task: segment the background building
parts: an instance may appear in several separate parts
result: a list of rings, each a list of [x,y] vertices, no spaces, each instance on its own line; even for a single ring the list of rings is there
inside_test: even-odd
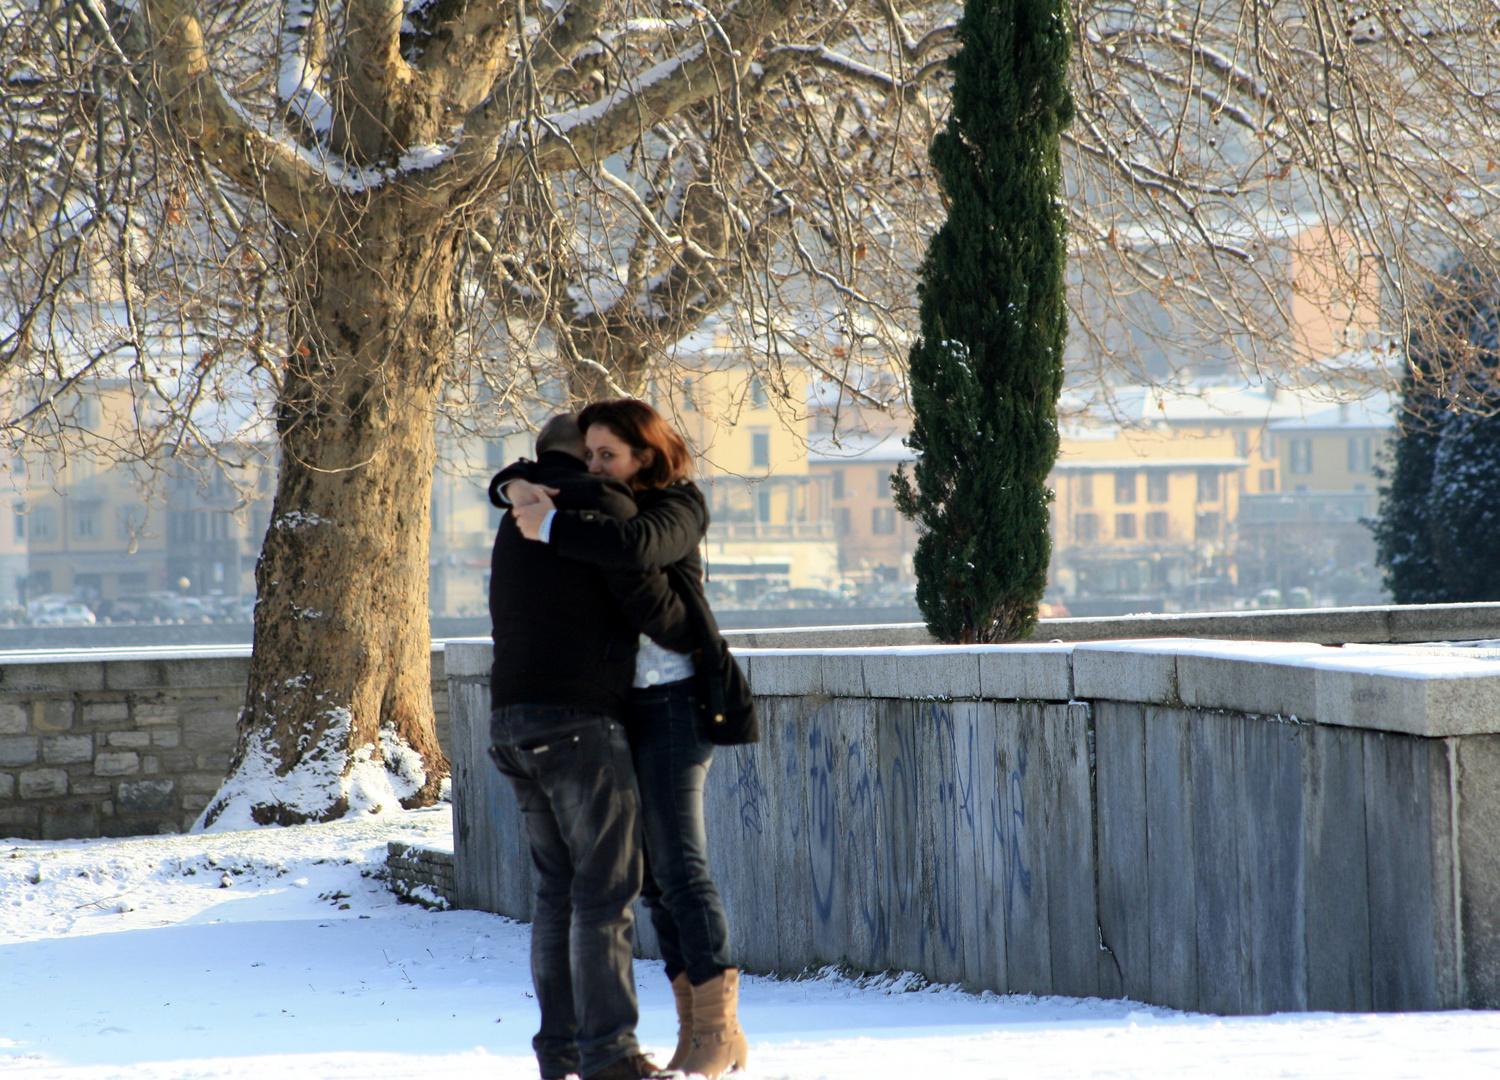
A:
[[[1380,579],[1368,530],[1359,522],[1375,511],[1374,464],[1392,428],[1387,398],[1330,406],[1326,396],[1208,387],[1193,393],[1170,393],[1144,388],[1120,392],[1112,420],[1080,419],[1063,425],[1060,455],[1054,473],[1052,596],[1078,615],[1292,604],[1378,602]]]

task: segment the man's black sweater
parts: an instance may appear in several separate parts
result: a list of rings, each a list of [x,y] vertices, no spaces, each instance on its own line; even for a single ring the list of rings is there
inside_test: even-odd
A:
[[[634,672],[638,634],[643,632],[679,651],[688,651],[695,642],[683,636],[687,622],[681,603],[661,571],[604,570],[594,565],[561,557],[548,545],[525,539],[508,512],[502,519],[493,550],[490,598],[494,645],[491,685],[493,705],[534,704],[567,705],[624,719]],[[506,480],[519,475],[559,490],[554,500],[559,509],[574,510],[587,517],[627,518],[637,511],[627,486],[588,474],[583,461],[563,451],[548,451],[522,469],[512,466],[496,476],[490,487],[491,500],[502,506],[495,489]]]

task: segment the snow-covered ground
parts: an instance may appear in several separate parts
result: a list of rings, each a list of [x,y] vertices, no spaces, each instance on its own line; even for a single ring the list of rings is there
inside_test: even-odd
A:
[[[288,829],[99,841],[0,842],[0,1077],[108,1078],[333,1078],[531,1080],[537,1075],[528,1043],[537,1019],[528,976],[527,926],[475,911],[433,912],[399,903],[372,874],[383,865],[387,839],[446,843],[451,822],[445,808]],[[1288,1016],[1226,1020],[1113,1001],[973,995],[908,979],[851,979],[829,973],[799,980],[745,979],[741,1016],[752,1043],[750,1080],[911,1080],[915,1078],[1164,1077],[1452,1078],[1500,1074],[1500,1013]],[[659,964],[639,963],[643,1042],[665,1059],[676,1032],[671,997]]]

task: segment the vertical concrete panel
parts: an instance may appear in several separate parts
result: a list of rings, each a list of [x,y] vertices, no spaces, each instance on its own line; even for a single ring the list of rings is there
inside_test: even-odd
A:
[[[1191,1011],[1199,1008],[1196,880],[1197,866],[1193,805],[1192,715],[1189,711],[1148,706],[1144,714],[1148,901],[1150,956],[1150,991],[1145,1000]]]
[[[1463,955],[1464,1005],[1471,1008],[1493,1009],[1500,1006],[1500,735],[1466,736],[1457,740],[1459,829],[1458,843],[1461,868],[1461,909],[1464,951]]]
[[[836,770],[837,822],[843,847],[838,869],[843,888],[846,946],[841,957],[862,970],[873,971],[885,968],[877,945],[881,932],[878,910],[878,842],[876,786],[879,762],[873,702],[862,698],[838,698],[835,713],[839,736]]]
[[[1304,733],[1303,778],[1305,918],[1307,950],[1307,1009],[1362,1012],[1371,1009],[1370,920],[1365,836],[1364,733],[1354,729],[1309,724]]]
[[[787,974],[801,971],[816,960],[813,943],[814,906],[812,902],[808,842],[806,739],[803,714],[811,707],[803,698],[764,699],[773,705],[768,719],[779,727],[780,762],[769,761],[768,775],[774,775],[777,794],[773,799],[776,824],[776,856],[773,867],[777,893],[778,952],[777,970]]]
[[[1046,803],[1048,818],[1048,932],[1053,993],[1077,996],[1095,996],[1100,993],[1097,902],[1089,744],[1089,706],[1079,703],[1046,706],[1042,709],[1045,737],[1048,788],[1051,794]]]
[[[1007,778],[1001,767],[999,747],[1005,731],[1013,734],[1019,724],[1019,707],[1012,703],[983,702],[975,710],[976,721],[972,753],[974,774],[973,803],[973,878],[964,929],[966,979],[972,986],[1001,991],[1007,986],[1005,909],[1007,859],[1009,854]]]
[[[1146,801],[1146,705],[1126,703],[1100,702],[1095,705],[1096,774],[1099,874],[1099,927],[1102,944],[1098,958],[1100,993],[1104,996],[1151,1000],[1151,950]]]
[[[1378,1011],[1407,1011],[1441,1008],[1433,954],[1436,924],[1430,827],[1432,804],[1429,782],[1428,741],[1414,737],[1366,732],[1364,738],[1367,856],[1371,930],[1372,1008]]]
[[[1307,1006],[1305,908],[1303,890],[1302,728],[1296,725],[1263,720],[1257,717],[1235,717],[1232,722],[1242,734],[1241,875],[1244,909],[1247,965],[1243,1010],[1256,1013],[1305,1010]]]
[[[879,767],[877,786],[880,837],[879,914],[884,966],[900,970],[925,971],[927,962],[925,909],[922,900],[923,864],[929,854],[925,848],[921,809],[930,795],[921,785],[918,757],[918,712],[926,706],[906,700],[876,699]]]
[[[1461,920],[1457,862],[1458,832],[1456,807],[1457,769],[1456,738],[1422,740],[1427,744],[1428,788],[1430,793],[1429,838],[1433,859],[1434,917],[1432,951],[1437,1000],[1440,1008],[1458,1008],[1463,1006],[1465,998],[1462,973]]]
[[[1049,912],[1048,817],[1049,784],[1044,707],[1038,703],[1018,705],[1019,722],[1009,745],[1000,745],[1007,786],[1006,850],[1010,856],[1006,865],[1006,940],[1009,989],[1016,992],[1044,994],[1053,993]]]
[[[725,901],[733,957],[743,969],[767,973],[778,967],[778,898],[775,874],[766,871],[775,865],[775,797],[780,793],[766,782],[766,761],[774,759],[782,736],[779,726],[769,725],[762,729],[762,743],[716,749],[705,799],[711,871]],[[758,709],[771,699],[761,699]]]
[[[511,784],[499,774],[489,756],[489,687],[484,680],[451,681],[449,694],[454,803],[455,885],[459,906],[494,912],[523,921],[530,921],[534,887],[529,845]]]
[[[812,909],[811,942],[815,959],[821,963],[834,963],[846,958],[848,951],[848,898],[842,864],[849,848],[840,823],[837,772],[841,770],[844,750],[836,700],[823,697],[802,715],[803,748],[805,766],[807,829],[805,839]]]
[[[922,806],[923,835],[928,854],[923,863],[922,901],[926,910],[928,975],[940,982],[959,982],[964,977],[964,959],[961,934],[963,891],[958,871],[964,828],[963,794],[958,771],[953,704],[933,701],[920,705],[918,732],[920,778],[926,801]]]
[[[985,841],[988,790],[993,785],[985,778],[992,775],[983,746],[986,731],[994,731],[994,704],[964,700],[947,707],[952,720],[953,772],[956,796],[954,887],[957,897],[960,980],[970,987],[983,987],[985,944],[997,927],[992,920],[994,894],[987,884]]]
[[[1245,943],[1239,868],[1241,745],[1234,723],[1224,715],[1195,713],[1191,723],[1193,816],[1199,1007],[1208,1012],[1231,1014],[1244,1012]]]

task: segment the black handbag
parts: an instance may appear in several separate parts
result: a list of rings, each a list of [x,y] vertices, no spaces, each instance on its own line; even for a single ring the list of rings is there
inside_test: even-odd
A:
[[[713,621],[702,592],[678,563],[667,567],[668,577],[694,623],[701,645],[695,658],[698,695],[698,729],[703,738],[716,745],[740,745],[759,741],[758,718],[748,681]]]

